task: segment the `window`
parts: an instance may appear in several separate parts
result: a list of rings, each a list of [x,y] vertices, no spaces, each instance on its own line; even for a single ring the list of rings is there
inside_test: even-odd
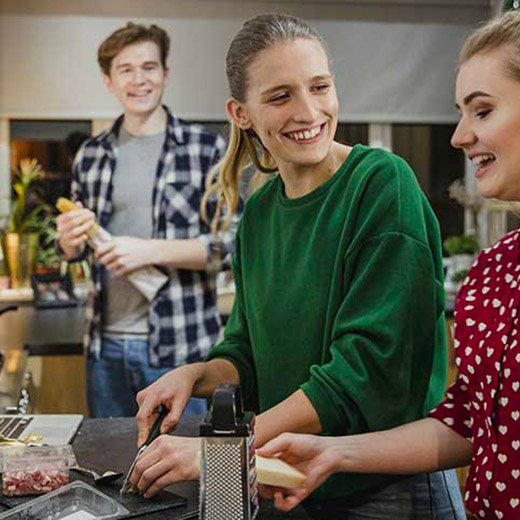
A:
[[[22,158],[36,158],[41,164],[45,172],[45,177],[41,182],[41,186],[45,200],[53,205],[59,196],[69,196],[72,164],[75,154],[82,142],[91,135],[91,121],[24,120],[11,120],[9,125],[10,143],[10,163],[13,169],[17,167]]]
[[[334,139],[341,143],[351,145],[358,144],[369,145],[369,124],[343,123],[339,123]]]
[[[455,125],[449,124],[421,125],[393,124],[392,129],[393,152],[404,158],[412,167],[439,220],[443,239],[448,236],[463,234],[464,230],[464,210],[460,205],[449,197],[448,188],[454,180],[464,178],[464,154],[451,146],[450,141],[451,136],[455,129]]]

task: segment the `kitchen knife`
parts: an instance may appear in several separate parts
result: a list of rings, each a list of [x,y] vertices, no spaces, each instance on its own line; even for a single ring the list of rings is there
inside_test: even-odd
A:
[[[159,406],[157,410],[159,414],[156,419],[152,427],[146,440],[143,444],[139,449],[134,459],[126,476],[122,486],[120,490],[120,496],[131,491],[131,485],[129,479],[131,475],[135,468],[137,462],[140,456],[146,449],[160,434],[160,430],[162,423],[164,419],[168,413],[168,409],[163,406]]]

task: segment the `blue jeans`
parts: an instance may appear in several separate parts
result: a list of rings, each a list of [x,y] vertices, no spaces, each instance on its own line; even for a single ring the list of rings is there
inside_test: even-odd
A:
[[[318,500],[308,499],[302,503],[308,515],[314,520],[465,520],[466,516],[455,469],[427,474],[420,474],[404,478],[370,495],[361,503],[354,504],[347,499],[337,498],[326,500]]]
[[[137,393],[171,370],[171,368],[155,368],[149,366],[146,340],[119,339],[103,337],[100,360],[87,358],[87,399],[91,417],[123,417],[136,415],[138,408],[136,400]],[[204,415],[206,411],[206,403],[205,399],[191,398],[185,410],[184,415]]]

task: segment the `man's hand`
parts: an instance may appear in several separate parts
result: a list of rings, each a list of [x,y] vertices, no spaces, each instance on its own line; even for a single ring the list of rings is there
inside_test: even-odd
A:
[[[342,459],[341,444],[341,438],[329,438],[313,435],[285,433],[270,441],[256,451],[259,455],[268,457],[278,456],[306,475],[303,487],[298,489],[285,489],[266,486],[260,486],[261,496],[274,499],[276,508],[285,511],[290,511],[318,487],[333,473],[339,470],[339,466]]]
[[[96,223],[95,214],[89,210],[81,207],[81,203],[77,203],[80,209],[58,215],[56,219],[58,239],[60,245],[67,258],[73,258],[81,253],[88,239],[87,231]]]
[[[154,249],[149,240],[130,237],[121,236],[113,238],[113,240],[102,243],[96,248],[95,254],[99,261],[116,276],[123,276],[140,268],[154,263]]]
[[[180,481],[197,480],[200,474],[200,446],[201,440],[197,438],[178,437],[166,435],[161,435],[147,448],[139,458],[129,482],[146,498],[150,498],[167,486]]]

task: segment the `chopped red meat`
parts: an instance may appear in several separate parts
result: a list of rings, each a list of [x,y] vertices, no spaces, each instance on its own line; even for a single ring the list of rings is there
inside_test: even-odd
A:
[[[27,468],[23,470],[14,470],[8,471],[3,474],[3,494],[7,496],[20,496],[42,494],[52,491],[69,483],[68,469],[58,469],[54,468],[47,471],[36,468]]]

